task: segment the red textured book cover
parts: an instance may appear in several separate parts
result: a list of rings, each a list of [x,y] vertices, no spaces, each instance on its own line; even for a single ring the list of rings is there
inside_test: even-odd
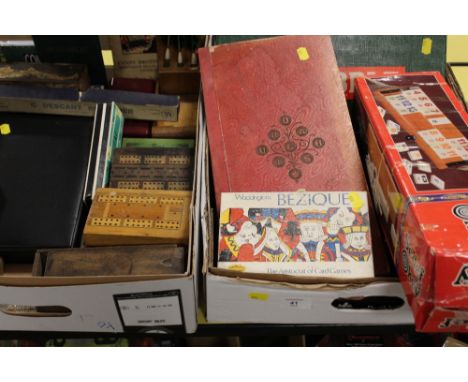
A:
[[[280,191],[295,191],[301,189],[309,191],[357,191],[366,190],[365,180],[350,119],[331,41],[328,36],[287,36],[253,41],[222,45],[200,49],[199,55],[216,198],[218,209],[221,192]]]

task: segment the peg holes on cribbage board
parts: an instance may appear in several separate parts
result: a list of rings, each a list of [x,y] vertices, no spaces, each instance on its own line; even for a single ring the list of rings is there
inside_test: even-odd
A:
[[[160,202],[161,205],[181,205],[185,202],[184,201],[182,198],[170,197],[161,197]]]
[[[180,223],[176,221],[155,221],[155,228],[173,230],[175,230],[180,228]]]
[[[113,187],[115,186],[120,189],[132,189],[155,190],[179,190],[183,191],[185,190],[189,190],[191,186],[191,182],[183,181],[182,182],[178,181],[157,182],[145,181],[118,181],[112,183],[111,186]]]
[[[166,182],[152,182],[148,181],[146,182],[141,182],[142,184],[142,189],[151,190],[164,190],[166,185]]]
[[[137,181],[133,182],[129,181],[117,181],[117,188],[124,189],[132,189],[155,190],[163,190],[167,189],[172,190],[187,190],[190,185],[188,182],[141,182]]]
[[[130,165],[134,166],[139,165],[162,165],[185,166],[191,166],[193,157],[193,149],[185,148],[119,148],[114,151],[114,155],[113,164],[122,165]]]
[[[168,157],[164,156],[148,155],[149,156],[144,156],[144,164],[149,165],[147,164],[156,165],[161,165],[166,164],[167,158]]]
[[[190,182],[168,182],[168,189],[171,190],[187,190],[189,189],[191,185]]]
[[[134,165],[141,164],[141,156],[137,155],[121,155],[116,162],[120,164]]]
[[[147,219],[134,219],[126,218],[128,219],[124,219],[123,226],[123,227],[136,228],[152,228],[154,224],[153,220]]]
[[[169,166],[135,166],[113,165],[111,172],[111,176],[113,179],[126,180],[166,180],[168,179],[179,180],[183,178],[188,178],[192,176],[192,170],[188,168]]]
[[[129,199],[129,203],[136,204],[157,204],[158,202],[158,197],[139,196],[140,195],[136,196],[130,196]]]
[[[121,225],[121,219],[117,218],[92,218],[91,223],[91,225],[96,226],[104,226],[117,227]]]
[[[185,165],[189,165],[191,162],[191,157],[190,157],[186,155],[179,155],[177,156],[169,156],[168,159],[168,164],[173,165],[181,165],[181,166]]]
[[[114,218],[93,218],[90,224],[94,226],[109,227],[119,227],[121,226],[127,228],[145,228],[168,229],[179,229],[181,225],[180,222],[176,221],[153,220],[147,219],[132,219],[128,218],[123,220]]]
[[[141,182],[135,181],[119,181],[117,182],[117,186],[118,188],[129,189],[139,189],[140,183]]]
[[[106,203],[124,203],[127,201],[127,197],[123,195],[99,195],[98,200],[99,202]]]

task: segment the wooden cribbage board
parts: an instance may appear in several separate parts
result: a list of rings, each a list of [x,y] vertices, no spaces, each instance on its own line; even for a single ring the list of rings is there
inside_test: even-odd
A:
[[[142,167],[144,166],[123,166],[119,165],[113,167],[109,186],[113,188],[128,189],[164,190],[190,190],[192,187],[192,170],[187,168],[171,168],[160,166]]]
[[[167,190],[191,190],[192,186],[193,170],[193,149],[185,148],[122,148],[114,151],[114,156],[111,173],[110,187],[128,189]]]
[[[162,165],[187,168],[193,165],[193,149],[183,147],[179,148],[161,148],[158,147],[154,148],[121,148],[114,150],[113,164],[124,165]]]
[[[108,188],[104,189],[97,189],[84,229],[83,239],[86,246],[154,244],[168,244],[173,243],[184,244],[188,243],[189,233],[190,206],[192,193],[188,191],[138,190],[128,190]]]

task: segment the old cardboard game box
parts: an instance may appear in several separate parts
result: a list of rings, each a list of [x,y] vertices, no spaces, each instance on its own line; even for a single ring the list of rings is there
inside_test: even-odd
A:
[[[368,151],[366,161],[370,182],[387,241],[394,255],[394,260],[414,315],[417,329],[426,332],[439,331],[468,332],[468,126],[468,116],[441,74],[437,72],[421,72],[374,79],[357,79],[360,128],[367,140]]]
[[[255,273],[292,275],[310,277],[361,278],[370,278],[374,276],[367,196],[365,192],[330,192],[258,193],[223,193],[221,200],[221,213],[218,252],[218,267]]]

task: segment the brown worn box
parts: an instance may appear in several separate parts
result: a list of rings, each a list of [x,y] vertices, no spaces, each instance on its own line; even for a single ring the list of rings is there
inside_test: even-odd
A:
[[[58,276],[70,277],[83,276],[114,276],[137,275],[163,275],[180,274],[184,272],[186,260],[186,248],[174,245],[161,245],[157,246],[132,246],[110,247],[94,247],[86,248],[41,250],[36,253],[32,275],[49,277]]]

